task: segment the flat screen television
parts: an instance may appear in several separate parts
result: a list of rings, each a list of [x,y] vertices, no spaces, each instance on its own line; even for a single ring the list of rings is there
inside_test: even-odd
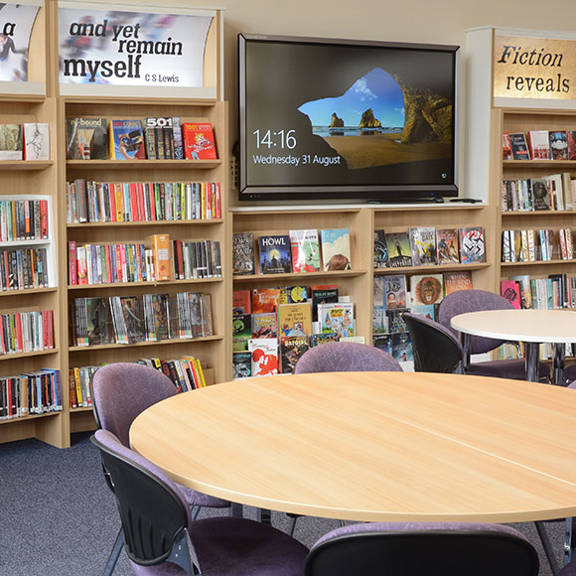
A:
[[[360,201],[395,202],[458,196],[457,143],[459,46],[367,42],[239,34],[239,48],[240,200],[354,199]]]

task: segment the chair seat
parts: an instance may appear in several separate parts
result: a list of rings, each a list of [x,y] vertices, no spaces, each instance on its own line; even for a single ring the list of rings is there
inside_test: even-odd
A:
[[[505,378],[521,380],[526,380],[525,363],[523,359],[513,359],[509,360],[501,360],[473,363],[470,364],[466,372],[467,374],[474,375]],[[539,375],[541,379],[549,377],[550,367],[545,363],[539,362]]]
[[[560,571],[559,576],[576,576],[576,562],[572,562],[568,564]]]
[[[222,499],[199,492],[181,485],[179,486],[185,497],[187,502],[191,507],[195,506],[217,508],[224,508],[230,506],[230,502]]]
[[[246,519],[223,517],[198,520],[191,525],[190,532],[202,574],[224,576],[302,576],[308,550],[304,545],[282,532],[270,526]],[[156,576],[183,576],[184,572],[173,564],[166,563],[151,567],[144,567],[131,562],[134,572],[138,576],[147,576],[153,573]]]
[[[566,382],[572,382],[576,380],[576,364],[570,364],[565,367],[565,376]]]

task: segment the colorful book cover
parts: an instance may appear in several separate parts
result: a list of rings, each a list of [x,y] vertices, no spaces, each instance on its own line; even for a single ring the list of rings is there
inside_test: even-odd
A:
[[[280,338],[280,354],[281,372],[284,374],[289,374],[293,373],[297,363],[300,358],[309,348],[308,336],[295,336],[291,337]]]
[[[531,279],[530,275],[515,275],[517,276],[512,276],[508,279],[515,282],[518,283],[521,300],[521,308],[525,309],[529,309],[533,308],[534,304],[533,300],[532,291]]]
[[[388,354],[392,355],[392,338],[390,334],[378,334],[373,336],[372,343],[373,346],[388,353]]]
[[[84,118],[79,117],[66,119],[66,149],[67,159],[91,160],[94,159],[106,159],[108,152],[108,120],[105,118]]]
[[[278,340],[265,338],[267,339],[251,339],[248,344],[248,349],[251,354],[251,377],[273,375],[278,373]]]
[[[388,322],[388,328],[390,334],[400,333],[404,333],[408,331],[405,323],[403,319],[403,314],[409,310],[407,309],[396,309],[394,310],[387,310]]]
[[[277,309],[278,333],[281,338],[296,336],[309,336],[312,332],[312,316],[311,303],[306,302],[295,304],[279,304]]]
[[[443,298],[443,278],[442,274],[429,274],[427,275],[415,275],[410,278],[410,289],[413,305],[433,305],[441,302]]]
[[[484,227],[469,227],[459,229],[460,259],[462,264],[465,264],[477,262],[485,262],[486,257],[485,246]]]
[[[254,234],[250,232],[233,233],[233,273],[237,275],[250,275],[255,273],[254,254]]]
[[[565,160],[569,159],[568,150],[568,140],[566,131],[550,131],[549,134],[549,138],[550,152],[552,160]]]
[[[233,354],[233,379],[247,378],[251,376],[251,352],[237,352]]]
[[[431,320],[437,320],[437,312],[438,306],[433,304],[431,305],[425,305],[420,304],[416,305],[412,305],[410,309],[411,312],[427,318]]]
[[[260,274],[275,274],[290,273],[292,269],[291,262],[291,256],[290,239],[288,235],[266,235],[258,237]]]
[[[576,131],[567,131],[566,134],[567,134],[568,154],[568,160],[576,160]]]
[[[503,149],[503,160],[511,160],[513,159],[512,148],[511,149],[510,135],[508,132],[504,132],[503,135],[503,143],[502,141]]]
[[[383,277],[384,291],[384,306],[388,309],[406,308],[406,275],[387,275]]]
[[[317,229],[304,229],[302,230],[290,230],[289,234],[291,246],[292,271],[296,273],[305,272],[313,272],[320,271],[320,249]]]
[[[334,284],[329,284],[327,285],[314,285],[310,287],[310,295],[312,303],[312,317],[313,321],[317,321],[318,317],[317,313],[318,305],[325,303],[333,303],[338,302],[339,292],[338,286]]]
[[[519,284],[513,280],[502,280],[500,283],[500,294],[505,298],[513,305],[515,309],[522,309],[520,290]]]
[[[440,265],[445,264],[460,263],[459,250],[458,233],[458,229],[439,229],[436,231],[437,249],[437,260]]]
[[[373,308],[373,315],[372,328],[373,334],[379,334],[388,333],[388,317],[386,313],[386,307],[382,306],[378,306],[374,305]]]
[[[509,133],[513,159],[516,160],[530,160],[530,155],[526,137],[525,133]]]
[[[110,158],[116,160],[123,160],[146,159],[146,153],[143,129],[141,120],[134,119],[128,120],[110,120]]]
[[[308,293],[307,287],[302,285],[297,285],[295,286],[287,286],[280,288],[280,298],[279,303],[282,304],[297,303],[306,302]]]
[[[329,333],[325,333],[313,334],[309,336],[310,347],[312,347],[326,343],[331,342],[337,342],[338,340],[336,333],[331,332]]]
[[[434,227],[409,227],[409,235],[413,266],[436,265],[436,235]]]
[[[20,124],[0,124],[0,160],[23,160],[23,145],[22,128]]]
[[[388,249],[388,261],[390,267],[407,267],[412,266],[412,255],[408,231],[386,233],[386,241]]]
[[[374,268],[386,268],[388,265],[388,247],[386,241],[386,237],[385,230],[381,229],[374,231]]]
[[[278,336],[277,321],[276,314],[272,312],[252,315],[252,338],[277,338]]]
[[[451,271],[444,273],[444,286],[445,296],[447,296],[455,291],[473,289],[472,271]]]
[[[185,158],[195,160],[214,160],[218,158],[217,153],[213,127],[211,123],[183,123],[181,127]]]
[[[251,291],[247,289],[243,290],[237,290],[233,291],[233,314],[250,314],[252,310],[251,299]]]
[[[321,238],[323,267],[324,271],[347,270],[351,269],[351,261],[350,236],[349,229],[345,228],[343,229],[329,229],[321,230]]]
[[[320,324],[320,331],[324,333],[329,332],[334,332],[339,339],[346,336],[355,336],[355,324],[353,303],[336,303],[320,304],[318,307],[318,320]]]
[[[266,312],[275,312],[280,299],[280,288],[256,288],[252,290],[252,313],[254,314]]]
[[[392,355],[399,363],[409,362],[413,362],[413,352],[409,334],[407,333],[392,334]]]
[[[233,352],[239,352],[248,350],[248,342],[252,337],[252,316],[249,314],[244,314],[240,315],[235,315],[232,322],[233,330],[232,337],[233,335]]]

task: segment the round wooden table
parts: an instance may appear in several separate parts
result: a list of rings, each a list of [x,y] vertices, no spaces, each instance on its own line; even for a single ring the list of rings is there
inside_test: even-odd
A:
[[[288,512],[357,521],[529,521],[576,516],[576,443],[572,440],[576,425],[576,391],[528,382],[450,374],[375,372],[353,372],[261,377],[230,382],[178,395],[154,405],[138,416],[131,427],[130,438],[133,448],[167,472],[175,480],[194,489],[238,503]]]
[[[470,335],[524,343],[526,358],[527,380],[538,381],[539,344],[544,343],[552,343],[554,347],[554,381],[558,384],[564,384],[564,369],[565,345],[576,342],[576,313],[572,310],[490,310],[473,312],[455,316],[451,319],[451,326],[465,335]]]

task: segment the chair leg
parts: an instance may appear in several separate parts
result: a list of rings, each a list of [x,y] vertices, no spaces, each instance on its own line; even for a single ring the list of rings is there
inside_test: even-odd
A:
[[[242,518],[243,516],[243,508],[241,504],[235,503],[231,503],[230,506],[230,516],[233,517],[238,518]]]
[[[290,536],[293,536],[294,534],[296,523],[298,516],[294,514],[295,515],[292,514],[288,515],[289,522],[287,532]]]
[[[192,520],[196,520],[200,511],[200,506],[196,505],[191,507],[191,511],[190,516]]]
[[[544,525],[542,522],[535,522],[535,526],[537,530],[539,536],[547,559],[550,566],[551,570],[553,576],[557,576],[559,569],[556,563],[554,555],[554,549],[550,541]]]
[[[576,545],[576,535],[573,530],[574,526],[573,522],[573,518],[566,518],[565,523],[565,531],[564,554],[564,565],[565,565],[573,561],[573,552]]]
[[[104,576],[111,576],[113,573],[115,568],[121,552],[124,545],[124,539],[123,532],[122,528],[120,528],[109,556],[106,565],[104,569]]]

